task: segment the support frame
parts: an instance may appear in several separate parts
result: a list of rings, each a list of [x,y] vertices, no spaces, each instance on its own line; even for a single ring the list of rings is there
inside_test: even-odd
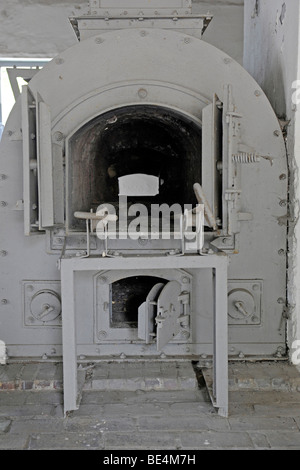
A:
[[[213,273],[214,287],[214,307],[213,358],[214,380],[213,392],[214,396],[213,404],[218,410],[219,416],[228,417],[228,332],[227,309],[227,281],[228,257],[223,253],[209,255],[163,256],[139,256],[108,258],[93,257],[85,258],[62,258],[60,263],[62,291],[62,328],[63,362],[64,410],[65,417],[69,411],[78,409],[77,358],[75,289],[74,276],[77,271],[95,271],[121,269],[131,270],[148,269],[211,269]]]

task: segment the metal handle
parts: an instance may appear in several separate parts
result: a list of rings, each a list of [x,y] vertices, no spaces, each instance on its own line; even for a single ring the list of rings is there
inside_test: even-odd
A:
[[[248,316],[248,313],[244,307],[244,303],[242,301],[239,301],[235,302],[235,307],[239,312],[245,316]]]
[[[39,315],[39,319],[41,319],[48,315],[50,313],[56,309],[54,307],[49,305],[50,304],[45,304],[44,306],[43,304],[43,309],[41,313]]]

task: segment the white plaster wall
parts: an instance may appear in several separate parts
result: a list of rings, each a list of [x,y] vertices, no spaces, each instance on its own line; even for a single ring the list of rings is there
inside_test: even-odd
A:
[[[53,57],[78,41],[67,18],[71,16],[80,16],[87,11],[88,0],[0,0],[0,57]],[[243,55],[243,0],[213,0],[207,1],[195,0],[193,7],[195,12],[205,13],[209,11],[215,16],[205,35],[204,39],[230,55],[241,63]]]
[[[288,160],[290,172],[290,227],[288,241],[288,283],[287,300],[291,307],[291,318],[287,324],[288,347],[289,345],[291,358],[294,351],[293,344],[295,340],[300,340],[300,245],[300,223],[298,219],[300,190],[298,169],[300,164],[300,104],[296,107],[292,100],[294,90],[292,85],[295,80],[300,79],[299,46],[299,36],[300,4],[299,0],[245,0],[245,27],[244,50],[244,66],[263,88],[278,116],[289,121],[287,139]]]

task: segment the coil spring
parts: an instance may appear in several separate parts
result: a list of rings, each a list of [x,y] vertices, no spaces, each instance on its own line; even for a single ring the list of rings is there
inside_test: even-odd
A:
[[[258,155],[254,153],[241,152],[232,156],[232,161],[235,163],[243,163],[247,164],[252,163],[256,163],[260,161],[260,159]]]

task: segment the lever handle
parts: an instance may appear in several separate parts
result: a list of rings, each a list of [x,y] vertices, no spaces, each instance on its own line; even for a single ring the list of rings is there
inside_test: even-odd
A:
[[[235,308],[241,313],[245,316],[248,316],[248,313],[244,307],[244,303],[242,301],[239,301],[235,302]]]

